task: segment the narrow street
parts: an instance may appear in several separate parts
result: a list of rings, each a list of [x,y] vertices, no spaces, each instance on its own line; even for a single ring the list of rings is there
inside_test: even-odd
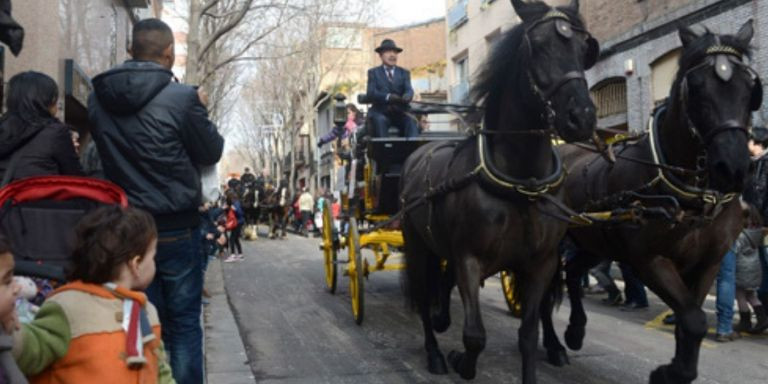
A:
[[[365,319],[362,326],[356,326],[351,315],[347,278],[340,276],[336,295],[329,294],[324,287],[322,256],[318,249],[319,239],[289,235],[286,240],[261,239],[244,242],[246,261],[222,265],[224,284],[246,351],[253,377],[259,383],[464,383],[455,373],[444,376],[433,376],[426,371],[421,326],[417,316],[407,311],[400,287],[400,273],[386,272],[371,275],[365,286]],[[651,370],[671,358],[674,346],[673,327],[660,325],[666,308],[656,297],[651,295],[651,309],[630,314],[598,303],[601,296],[588,296],[585,300],[589,316],[585,346],[580,352],[570,352],[571,366],[556,368],[546,364],[543,346],[539,350],[538,378],[540,383],[623,383],[646,383]],[[498,279],[490,278],[481,292],[481,300],[488,341],[478,363],[478,375],[473,383],[520,383],[521,366],[517,343],[518,320],[508,315]],[[765,355],[768,337],[750,337],[731,343],[721,344],[714,342],[711,331],[702,348],[697,383],[764,383],[768,365]],[[438,338],[444,353],[461,348],[461,328],[463,313],[458,293],[453,295],[453,326]],[[555,322],[560,336],[565,329],[569,308],[566,301],[556,315]],[[705,308],[710,318],[710,325],[714,323],[713,300],[708,299]]]

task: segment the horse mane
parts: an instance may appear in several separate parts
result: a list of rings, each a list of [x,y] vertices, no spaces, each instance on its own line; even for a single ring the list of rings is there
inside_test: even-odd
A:
[[[680,85],[686,72],[691,68],[700,63],[706,58],[708,49],[717,44],[717,36],[708,30],[702,38],[697,39],[687,47],[683,49],[678,65],[678,69],[668,101],[673,102],[679,99]],[[751,59],[752,55],[751,48],[748,43],[743,42],[733,35],[719,35],[720,44],[734,48],[743,55]]]
[[[497,116],[501,106],[502,98],[505,92],[513,92],[517,99],[530,95],[527,74],[530,58],[526,50],[521,49],[526,30],[531,23],[522,22],[503,34],[477,73],[476,81],[472,88],[471,96],[473,104],[481,106],[485,109],[485,116]],[[537,1],[529,4],[521,18],[529,20],[538,20],[545,16],[552,8],[543,2]],[[585,24],[579,13],[569,7],[557,7],[556,9],[566,14],[574,26],[585,29]],[[486,119],[487,129],[495,129],[493,119]]]

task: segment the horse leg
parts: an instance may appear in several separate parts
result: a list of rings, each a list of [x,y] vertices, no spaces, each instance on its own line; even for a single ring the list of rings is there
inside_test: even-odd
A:
[[[424,331],[424,346],[427,353],[428,371],[433,374],[447,375],[448,371],[445,359],[440,349],[434,333],[431,315],[431,305],[433,296],[437,291],[434,286],[439,283],[440,265],[438,257],[414,234],[415,232],[406,219],[403,228],[403,235],[406,240],[405,247],[407,285],[407,291],[411,301],[418,309]]]
[[[585,330],[587,319],[582,299],[582,278],[589,269],[589,265],[586,265],[582,258],[577,256],[567,262],[565,267],[566,283],[569,301],[571,305],[571,312],[569,318],[569,322],[564,337],[566,343],[571,350],[579,351],[582,348],[585,335]]]
[[[522,320],[518,333],[519,341],[519,349],[522,355],[523,371],[523,384],[536,384],[536,357],[540,316],[540,309],[543,296],[548,289],[556,272],[559,257],[554,253],[546,257],[535,257],[531,258],[537,261],[529,269],[519,274],[519,278],[521,278]]]
[[[540,309],[540,314],[543,333],[543,344],[547,351],[547,357],[550,364],[559,367],[570,364],[566,350],[564,346],[560,342],[555,331],[552,319],[555,302],[554,301],[554,291],[544,295]],[[558,289],[557,284],[553,281],[550,290]],[[555,279],[560,277],[556,274]]]
[[[283,214],[280,221],[281,237],[282,238],[286,238],[286,226],[290,216],[290,210],[284,210]]]
[[[433,328],[436,333],[443,333],[451,326],[450,307],[451,294],[455,284],[455,273],[450,262],[446,267],[445,271],[440,271],[440,265],[437,266],[439,272],[440,280],[438,296],[439,308],[439,312],[433,315],[432,318]]]
[[[675,355],[670,364],[660,366],[651,373],[649,383],[654,384],[688,384],[696,379],[700,345],[707,332],[706,316],[700,305],[707,292],[702,287],[713,281],[717,271],[718,265],[711,266],[698,277],[698,285],[693,287],[697,291],[692,291],[677,271],[676,266],[668,259],[656,256],[649,263],[633,264],[632,267],[637,269],[639,275],[649,287],[663,299],[673,310],[677,319],[675,331],[676,347]]]
[[[457,281],[464,308],[465,318],[463,330],[463,342],[466,352],[451,351],[448,357],[449,361],[456,372],[464,379],[468,380],[474,378],[476,374],[476,365],[479,355],[485,347],[486,341],[486,335],[479,306],[479,293],[481,274],[481,267],[478,260],[473,256],[467,255],[463,258],[459,258],[458,267]]]

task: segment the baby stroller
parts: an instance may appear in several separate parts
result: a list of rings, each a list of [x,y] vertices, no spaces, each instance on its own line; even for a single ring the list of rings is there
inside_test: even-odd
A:
[[[9,238],[15,261],[15,275],[33,278],[38,287],[37,297],[27,299],[37,304],[53,289],[66,281],[71,262],[71,255],[74,245],[76,224],[87,212],[100,206],[117,204],[124,207],[128,206],[127,197],[121,188],[109,182],[97,179],[68,176],[43,176],[19,180],[0,188],[0,229]]]

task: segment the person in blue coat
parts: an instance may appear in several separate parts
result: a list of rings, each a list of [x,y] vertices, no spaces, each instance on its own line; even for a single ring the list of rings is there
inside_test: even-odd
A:
[[[381,58],[382,65],[368,70],[367,92],[366,97],[372,104],[368,114],[373,130],[374,137],[387,137],[389,127],[394,126],[400,130],[400,135],[406,137],[413,137],[418,135],[418,126],[416,121],[405,113],[409,110],[409,105],[414,96],[414,91],[411,85],[410,71],[397,66],[398,54],[404,50],[398,47],[392,39],[385,39],[375,50]]]

